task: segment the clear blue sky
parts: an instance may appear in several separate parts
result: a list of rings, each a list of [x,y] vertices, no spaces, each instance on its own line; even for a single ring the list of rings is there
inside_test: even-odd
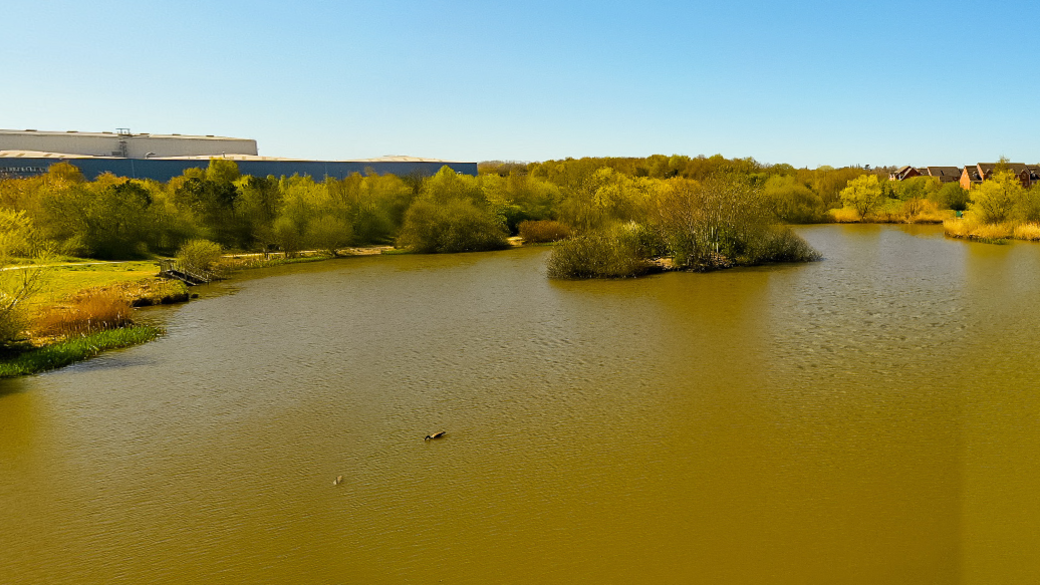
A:
[[[1034,2],[811,1],[613,2],[534,1],[502,3],[415,1],[318,2],[34,2],[4,1],[0,54],[0,128],[93,131],[127,127],[140,132],[213,134],[257,138],[262,155],[344,159],[400,154],[459,160],[541,160],[566,157],[723,154],[802,166],[865,164],[961,165],[1005,156],[1028,164],[1040,161],[1035,105],[1040,104],[1040,39]]]

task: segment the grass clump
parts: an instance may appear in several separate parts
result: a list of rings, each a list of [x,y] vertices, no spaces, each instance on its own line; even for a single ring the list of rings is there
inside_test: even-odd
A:
[[[39,337],[64,337],[89,334],[104,330],[120,328],[132,323],[131,315],[132,311],[131,304],[117,290],[107,290],[77,297],[67,304],[47,307],[41,310],[34,320],[34,328]]]
[[[6,378],[37,373],[60,368],[75,362],[85,360],[107,350],[122,348],[147,342],[159,336],[162,330],[147,326],[135,326],[125,328],[100,331],[72,338],[47,346],[23,352],[8,358],[0,357],[0,378]]]
[[[970,216],[965,218],[948,220],[943,222],[944,232],[947,236],[975,240],[987,243],[1005,243],[1007,239],[1015,237],[1016,229],[1011,222],[997,223],[982,223]]]
[[[856,209],[849,207],[843,207],[829,210],[827,212],[835,223],[856,223],[861,221],[862,217]]]
[[[528,221],[521,222],[518,226],[518,231],[519,235],[525,243],[541,243],[554,242],[566,239],[570,236],[570,229],[565,225],[559,222],[550,220]]]
[[[1014,232],[1014,238],[1017,239],[1031,241],[1040,241],[1040,224],[1034,223],[1025,223],[1015,227]]]
[[[261,255],[242,257],[223,258],[219,265],[219,272],[224,273],[241,270],[247,270],[272,267],[291,264],[305,263],[322,261],[331,259],[334,256],[322,253],[314,255],[289,257],[272,257],[266,258]]]

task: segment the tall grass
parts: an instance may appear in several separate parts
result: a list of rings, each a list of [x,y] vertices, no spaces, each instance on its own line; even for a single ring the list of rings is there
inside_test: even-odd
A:
[[[132,309],[130,304],[118,291],[109,290],[86,296],[78,297],[66,305],[51,306],[41,310],[34,319],[34,330],[38,336],[51,337],[63,337],[86,334],[123,327],[132,323]]]
[[[856,209],[848,207],[850,208],[846,208],[832,209],[827,212],[836,223],[854,223],[862,221],[862,217]]]
[[[944,232],[947,236],[961,238],[977,240],[992,243],[1000,243],[1007,239],[1015,237],[1015,226],[1011,223],[1002,223],[992,224],[982,223],[971,217],[943,221]]]
[[[553,242],[563,240],[570,236],[570,229],[565,225],[559,222],[550,220],[528,221],[520,222],[518,229],[518,233],[525,243],[538,243]]]
[[[0,378],[6,378],[37,373],[58,368],[93,357],[103,351],[131,346],[147,342],[157,337],[162,332],[157,328],[145,326],[131,327],[97,332],[73,338],[54,344],[22,353],[10,359],[0,359]]]
[[[290,258],[282,257],[275,257],[265,258],[261,255],[257,255],[242,257],[227,257],[222,259],[219,265],[219,269],[225,273],[241,270],[245,270],[265,268],[290,264],[314,262],[331,259],[332,256],[324,254],[315,254],[317,255],[299,256]]]
[[[1014,232],[1014,238],[1017,239],[1031,241],[1040,241],[1040,224],[1034,223],[1025,223],[1015,227]]]

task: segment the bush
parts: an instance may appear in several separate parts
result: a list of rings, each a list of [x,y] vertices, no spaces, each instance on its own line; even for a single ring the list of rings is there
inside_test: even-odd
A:
[[[630,226],[620,226],[611,230],[584,235],[562,242],[554,248],[547,262],[547,275],[551,278],[616,278],[633,277],[647,272],[649,267],[641,247],[637,230]]]
[[[524,221],[519,224],[518,228],[519,234],[525,243],[536,243],[553,242],[565,239],[570,236],[570,229],[565,225],[556,221],[546,220],[538,221]]]
[[[785,226],[775,226],[769,226],[749,242],[745,256],[737,261],[742,264],[755,264],[771,262],[808,262],[821,260],[822,256],[803,239]]]
[[[969,199],[968,191],[964,189],[957,183],[952,182],[944,184],[936,193],[929,196],[930,199],[937,203],[940,207],[960,211],[966,210]]]
[[[451,199],[442,205],[430,199],[415,202],[406,213],[404,225],[397,244],[418,253],[449,253],[501,249],[509,247],[504,226],[499,218],[466,199]]]
[[[210,241],[201,239],[187,241],[178,251],[176,258],[178,262],[185,270],[196,273],[205,273],[211,271],[222,258],[222,251],[220,245]]]

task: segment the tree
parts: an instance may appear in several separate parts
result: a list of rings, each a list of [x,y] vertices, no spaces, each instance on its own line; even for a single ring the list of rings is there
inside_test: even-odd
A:
[[[865,217],[879,206],[882,201],[882,189],[876,175],[863,175],[849,181],[840,194],[840,199],[845,206],[854,208],[859,213],[861,217]]]
[[[309,220],[306,228],[305,239],[306,245],[332,255],[336,255],[337,250],[350,244],[353,238],[353,232],[350,224],[338,217],[326,214]]]
[[[0,271],[0,349],[8,349],[20,343],[28,322],[28,316],[25,308],[26,302],[39,290],[43,268],[37,267],[16,268]],[[37,261],[42,261],[45,253],[31,222],[24,213],[0,208],[0,268],[10,267],[16,257],[32,257]]]
[[[505,228],[500,218],[466,199],[453,199],[443,203],[424,198],[416,201],[409,209],[397,243],[418,253],[436,253],[490,250],[508,247]]]
[[[963,212],[966,208],[969,200],[968,191],[964,189],[957,182],[951,182],[945,184],[936,192],[928,197],[942,207]]]
[[[976,219],[983,223],[1000,223],[1008,220],[1017,202],[1023,197],[1025,190],[1018,178],[1013,171],[1005,169],[993,172],[990,177],[970,192],[971,202],[969,210]]]

